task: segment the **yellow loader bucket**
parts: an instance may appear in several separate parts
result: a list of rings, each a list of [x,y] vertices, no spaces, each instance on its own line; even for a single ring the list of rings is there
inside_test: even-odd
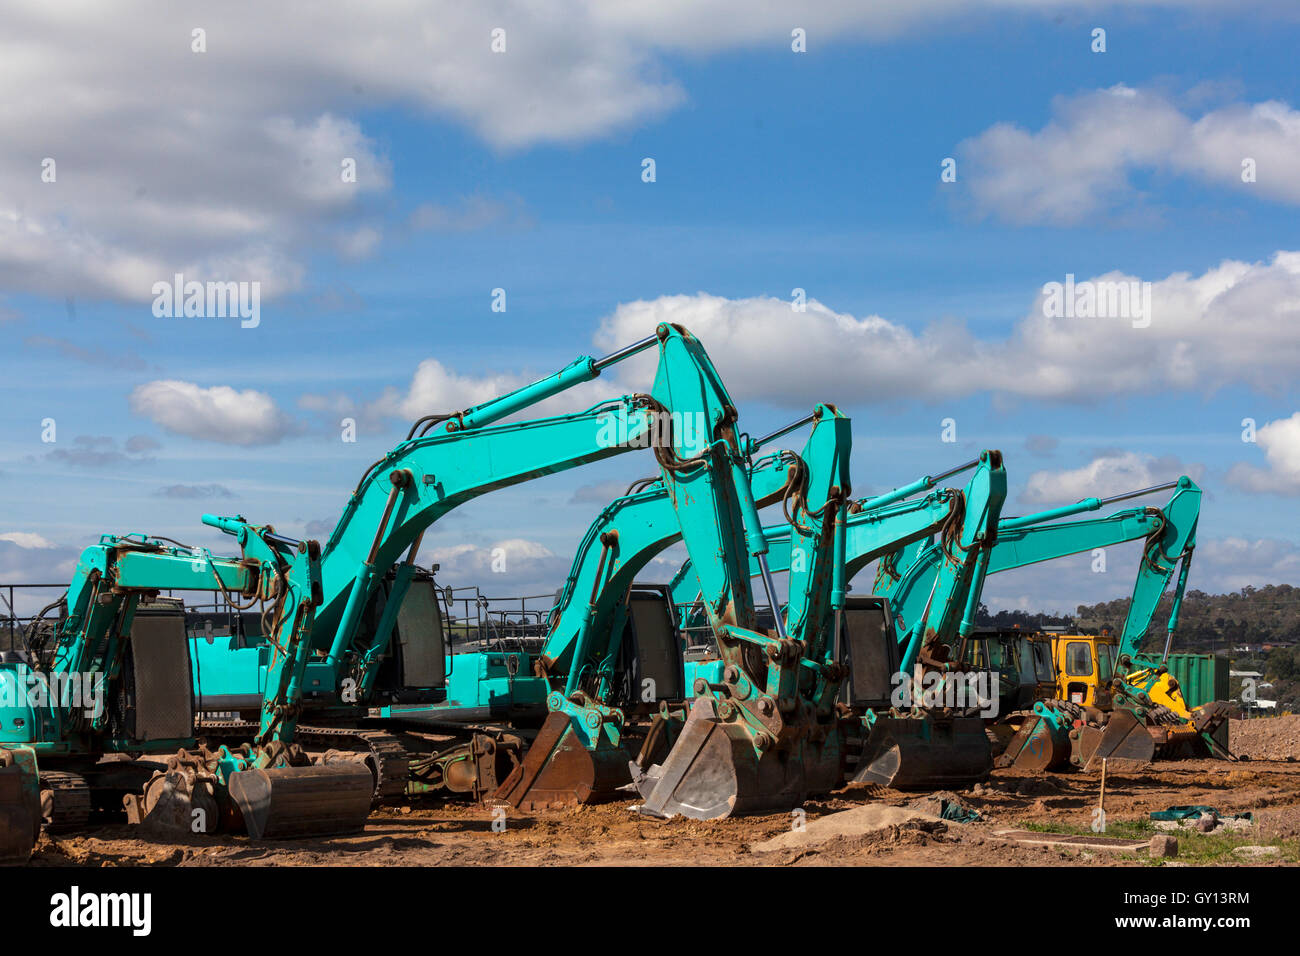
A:
[[[342,761],[335,763],[265,770],[251,769],[233,773],[228,783],[230,796],[241,812],[249,836],[254,840],[290,838],[355,832],[363,828],[370,811],[375,784],[373,774],[365,764]]]
[[[548,716],[520,762],[491,797],[491,802],[503,802],[525,811],[578,805],[613,796],[619,787],[628,783],[627,754],[622,748],[609,745],[591,751],[573,729],[570,716],[554,710]]]
[[[633,780],[644,801],[637,812],[662,819],[680,815],[702,820],[749,814],[789,810],[802,805],[812,793],[826,792],[838,785],[840,754],[837,734],[831,733],[818,743],[805,739],[790,747],[756,751],[749,726],[741,720],[724,720],[718,716],[716,701],[710,697],[698,697],[692,705],[686,721],[665,761],[644,771],[634,762],[630,765]]]
[[[864,746],[853,781],[861,783],[874,783],[897,789],[935,789],[969,786],[984,779],[993,767],[991,748],[981,717],[942,718],[927,714],[922,717],[877,717]]]
[[[39,783],[34,761],[24,760],[20,755],[8,750],[0,749],[0,864],[27,863],[39,836],[42,818],[41,813]]]

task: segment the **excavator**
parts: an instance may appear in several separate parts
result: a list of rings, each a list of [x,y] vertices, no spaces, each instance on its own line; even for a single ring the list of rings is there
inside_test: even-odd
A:
[[[726,470],[729,484],[744,472],[736,433],[737,411],[703,347],[684,329],[664,324],[650,337],[601,360],[583,357],[556,375],[462,413],[424,417],[413,424],[408,439],[368,469],[321,554],[323,601],[317,615],[313,656],[303,679],[312,692],[306,703],[314,717],[340,724],[397,729],[403,717],[393,709],[387,717],[370,718],[379,669],[389,652],[394,625],[405,602],[421,538],[431,524],[454,507],[483,493],[650,445],[666,481],[694,490],[694,476],[711,470]],[[400,772],[387,777],[385,796],[403,793],[413,780],[418,789],[442,787],[478,797],[495,791],[516,762],[521,738],[500,734],[475,734],[458,746],[404,756]],[[593,378],[608,366],[657,344],[661,359],[652,392],[604,403],[579,414],[499,425],[495,423],[569,387]],[[243,675],[224,671],[228,690],[246,695],[260,682],[258,655],[246,654]],[[228,530],[238,530],[237,519],[213,519]],[[375,614],[374,603],[382,590],[383,611]]]
[[[684,713],[664,706],[653,720],[637,759],[628,762],[633,785],[641,796],[638,813],[662,818],[681,814],[701,820],[797,807],[813,794],[834,790],[841,778],[842,744],[836,700],[845,670],[835,658],[835,634],[843,614],[845,597],[844,556],[850,494],[849,465],[851,442],[849,420],[825,405],[802,458],[799,494],[793,496],[790,535],[807,559],[791,568],[785,612],[775,614],[773,632],[761,629],[749,582],[750,563],[756,564],[770,607],[777,609],[775,584],[767,565],[768,542],[742,481],[736,482],[737,495],[715,495],[712,500],[678,490],[671,499],[703,598],[702,604],[724,666],[719,682],[695,686],[697,694]],[[656,741],[673,741],[662,762],[654,761]]]
[[[677,472],[642,481],[605,508],[588,529],[548,622],[547,638],[537,662],[537,674],[553,688],[547,697],[548,717],[522,760],[491,798],[524,810],[578,804],[609,797],[629,781],[627,764],[645,737],[645,720],[662,704],[679,706],[685,696],[681,652],[665,588],[636,584],[637,576],[653,558],[683,538],[673,503],[674,494],[683,495]],[[820,406],[809,416],[756,439],[744,437],[737,445],[746,460],[743,483],[758,509],[800,493],[800,467],[816,446],[811,440],[802,457],[783,451],[754,460],[753,456],[772,441],[813,421],[815,432],[835,417],[829,406]],[[731,468],[726,468],[711,483],[697,482],[693,495],[731,496]],[[714,501],[713,508],[724,509],[725,501]]]
[[[848,598],[845,606],[839,659],[849,668],[843,702],[853,713],[847,740],[860,751],[851,779],[907,789],[970,783],[986,775],[993,763],[981,719],[966,712],[984,708],[987,702],[974,695],[972,681],[955,650],[973,632],[978,599],[1006,489],[1006,478],[999,451],[984,451],[979,458],[932,478],[926,477],[887,494],[855,502],[847,518],[845,576],[850,579],[871,562],[900,552],[911,553],[938,534],[942,543],[919,552],[924,556],[899,576],[891,594]],[[766,528],[772,573],[798,567],[805,558],[800,547],[791,544],[788,526]],[[944,489],[914,501],[901,501],[947,477],[976,468],[964,490]],[[695,609],[688,567],[683,566],[674,580],[676,599]],[[697,665],[704,679],[724,663],[716,660]],[[755,563],[749,573],[762,573]]]
[[[726,467],[740,468],[722,447],[735,444],[736,410],[702,345],[682,327],[662,323],[653,335],[602,358],[584,356],[550,377],[459,413],[424,416],[413,424],[406,440],[365,471],[328,543],[295,542],[242,518],[204,515],[203,522],[237,538],[245,557],[221,560],[194,550],[187,576],[154,578],[152,568],[171,568],[182,555],[167,550],[159,539],[139,538],[140,548],[113,539],[88,552],[87,584],[69,597],[72,610],[56,631],[64,655],[37,663],[44,668],[92,667],[113,674],[116,654],[130,644],[131,629],[121,627],[134,603],[115,599],[105,606],[124,617],[105,616],[98,587],[130,595],[129,587],[195,589],[200,577],[213,582],[213,568],[245,569],[239,588],[215,578],[223,593],[274,601],[269,660],[250,675],[250,685],[264,689],[258,724],[215,729],[205,737],[229,739],[215,751],[182,749],[170,761],[160,792],[169,806],[185,808],[203,800],[212,786],[227,787],[254,837],[286,832],[312,815],[292,810],[332,787],[324,778],[318,786],[278,771],[292,769],[302,778],[319,768],[295,766],[307,758],[294,742],[308,686],[322,689],[314,703],[337,703],[356,716],[371,693],[414,571],[414,559],[427,527],[457,505],[489,491],[649,445],[665,474],[695,472],[710,457]],[[602,403],[579,414],[498,424],[521,410],[595,377],[616,363],[657,345],[661,358],[652,391]],[[9,751],[32,751],[37,726],[43,749],[87,757],[118,749],[105,726],[44,708],[5,724],[0,742]],[[380,741],[360,761],[334,761],[366,770],[367,800],[405,789],[407,755]],[[394,577],[383,612],[373,630],[361,625],[379,582],[392,569]],[[133,570],[139,548],[159,549],[140,582],[120,584],[120,552]],[[24,728],[12,743],[7,738],[12,727]],[[248,580],[254,562],[260,562],[256,580]],[[318,736],[336,728],[314,728]],[[355,740],[355,729],[339,728]]]
[[[1214,734],[1226,718],[1226,707],[1218,701],[1190,708],[1164,664],[1170,654],[1193,552],[1202,491],[1186,475],[1175,481],[1103,499],[1090,498],[1073,505],[1003,522],[989,570],[994,573],[1130,541],[1144,541],[1127,617],[1117,639],[1079,635],[1023,636],[1027,654],[1035,643],[1049,645],[1053,676],[1052,697],[1036,703],[999,759],[999,765],[1031,769],[1053,769],[1067,765],[1094,770],[1103,758],[1145,761],[1182,752],[1231,758]],[[1171,612],[1160,659],[1139,655],[1157,607],[1177,571]],[[1122,510],[1101,518],[1064,523],[1055,519],[1099,509],[1102,505],[1172,489],[1173,493],[1163,510],[1149,507]]]
[[[1014,656],[1032,661],[1039,646],[1050,640],[1046,657],[1053,662],[1054,680],[1050,699],[1037,702],[1032,713],[1004,714],[997,730],[1007,727],[1017,730],[997,764],[1045,770],[1070,763],[1082,767],[1096,766],[1103,756],[1149,761],[1157,747],[1165,756],[1180,749],[1223,754],[1212,734],[1224,717],[1222,704],[1188,709],[1174,680],[1160,664],[1135,657],[1161,596],[1180,561],[1181,567],[1162,661],[1167,658],[1186,580],[1201,497],[1201,490],[1186,476],[1175,481],[1104,498],[1093,498],[1035,514],[1000,519],[985,574],[994,574],[1076,553],[1139,540],[1146,541],[1122,640],[1117,643],[1085,636],[1023,636]],[[937,554],[929,540],[918,538],[881,559],[872,593],[878,598],[888,598],[895,615],[907,616],[895,589],[908,577],[915,582],[914,597],[934,575],[928,567]],[[1172,488],[1175,492],[1164,509],[1147,508],[1126,509],[1101,518],[1065,523],[1059,519]],[[1010,660],[993,660],[987,646],[968,630],[955,656],[980,670],[1008,664]],[[1090,661],[1085,674],[1068,662],[1069,655]],[[867,564],[850,547],[849,566],[855,570]],[[1115,678],[1111,661],[1122,669],[1135,668],[1125,676]],[[1113,709],[1113,699],[1124,705]]]
[[[369,812],[372,787],[370,770],[356,763],[313,762],[293,741],[294,693],[300,683],[314,616],[321,599],[319,545],[280,537],[270,527],[247,531],[242,558],[220,558],[158,537],[106,535],[83,552],[66,595],[40,613],[26,631],[26,648],[0,663],[0,742],[10,764],[24,769],[24,805],[30,811],[30,793],[38,793],[37,825],[43,817],[54,827],[84,823],[96,802],[140,786],[145,767],[105,755],[168,754],[168,771],[134,797],[159,814],[159,820],[191,832],[211,832],[221,825],[245,827],[252,836],[324,833],[357,827]],[[203,776],[177,795],[178,770],[195,746],[183,618],[178,605],[153,607],[160,589],[215,590],[265,605],[276,647],[264,699],[265,722],[255,738],[233,752],[224,748],[209,757]],[[0,856],[26,858],[40,829],[28,827],[30,813],[15,815],[6,801]],[[43,624],[43,617],[58,606],[65,612],[54,627]]]
[[[644,717],[649,705],[667,713],[680,703],[683,665],[672,650],[673,608],[689,603],[696,619],[704,618],[698,583],[689,561],[682,566],[670,588],[632,583],[653,557],[680,539],[680,530],[662,482],[637,488],[605,509],[587,532],[555,611],[539,668],[556,682],[549,701],[552,713],[523,761],[492,799],[526,809],[578,803],[607,796],[627,780],[626,759],[640,741],[647,753],[659,752],[675,729],[670,721],[652,724],[659,732],[646,743],[645,729],[629,717]],[[963,493],[945,490],[917,503],[894,504],[980,463],[978,458],[934,477],[927,476],[895,492],[851,504],[848,520],[849,578],[879,553],[940,531],[964,502]],[[801,455],[785,452],[756,463],[749,476],[754,500],[760,509],[781,499],[786,516],[797,510],[809,463],[820,453],[835,453],[829,443],[810,440]],[[702,693],[708,683],[722,683],[725,667],[716,659],[706,664],[687,661],[685,687]],[[772,569],[784,571],[790,568],[791,543],[789,526],[765,530]],[[629,638],[642,645],[649,636],[660,665],[652,674],[631,669],[648,654],[621,655]],[[807,422],[807,418],[750,443],[750,453]],[[635,694],[649,674],[654,692],[640,700]],[[824,428],[821,409],[810,418]],[[844,612],[852,621],[858,612],[855,607]]]

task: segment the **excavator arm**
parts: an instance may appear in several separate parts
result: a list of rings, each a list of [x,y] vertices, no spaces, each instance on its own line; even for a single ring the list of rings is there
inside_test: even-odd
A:
[[[680,681],[670,681],[672,688],[653,686],[633,689],[642,699],[630,701],[614,699],[614,689],[621,685],[621,650],[629,616],[629,591],[638,574],[653,557],[681,539],[682,531],[669,489],[679,480],[679,472],[671,470],[645,487],[635,488],[606,507],[588,529],[551,616],[547,640],[538,660],[538,672],[552,683],[546,720],[522,761],[500,786],[493,798],[524,809],[580,803],[608,795],[628,779],[625,733],[628,727],[627,705],[643,711],[664,701],[680,701]],[[764,507],[791,493],[803,458],[786,451],[762,458],[746,469],[744,480],[757,507]],[[764,436],[743,442],[746,459],[775,439],[814,419],[811,415]],[[722,470],[719,483],[697,485],[708,495],[727,493],[733,473],[729,458],[705,465]]]
[[[429,416],[414,423],[407,438],[365,472],[321,554],[319,568],[321,598],[309,636],[292,644],[293,655],[276,654],[268,673],[258,744],[290,743],[301,708],[302,672],[308,659],[324,660],[332,669],[338,689],[351,676],[364,696],[371,688],[391,636],[391,626],[368,635],[362,633],[363,614],[384,574],[402,561],[387,606],[399,607],[413,562],[426,529],[452,509],[482,494],[640,448],[653,447],[662,469],[688,471],[702,462],[731,432],[736,410],[702,346],[683,328],[662,323],[655,335],[600,359],[582,357],[554,375],[496,399],[452,415]],[[502,420],[599,374],[609,366],[656,345],[661,356],[652,392],[604,402],[581,413],[503,424]],[[206,515],[203,521],[246,541],[255,528],[243,519]]]
[[[725,463],[720,461],[705,475],[718,485],[707,495],[679,484],[673,491],[674,505],[723,665],[720,682],[696,681],[696,696],[665,760],[656,764],[648,746],[629,767],[644,801],[638,809],[651,816],[683,815],[704,819],[798,806],[812,793],[828,791],[839,783],[841,744],[834,702],[844,670],[834,658],[832,635],[844,602],[843,569],[851,442],[849,421],[831,405],[822,405],[787,503],[792,518],[791,545],[809,555],[806,566],[791,574],[790,600],[782,612],[767,564],[768,545],[755,510],[738,506],[725,485]],[[777,625],[772,634],[758,630],[756,609],[749,586],[749,562],[755,562]],[[678,718],[665,710],[656,718],[660,729]],[[657,739],[653,725],[646,743]]]

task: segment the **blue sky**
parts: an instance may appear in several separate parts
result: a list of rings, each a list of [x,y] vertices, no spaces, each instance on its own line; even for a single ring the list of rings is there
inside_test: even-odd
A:
[[[685,11],[561,4],[543,25],[509,3],[472,10],[401,3],[318,23],[238,5],[200,17],[146,4],[103,23],[21,4],[1,45],[0,117],[15,134],[0,150],[0,329],[5,355],[0,481],[10,508],[0,523],[0,569],[6,580],[66,579],[77,551],[105,531],[142,530],[224,547],[197,522],[203,510],[238,512],[289,533],[326,537],[360,471],[402,437],[412,414],[451,410],[651,331],[656,320],[684,321],[708,346],[755,434],[830,400],[854,417],[854,491],[877,492],[997,446],[1007,455],[1011,515],[1189,473],[1207,489],[1192,587],[1212,591],[1299,580],[1300,410],[1296,392],[1300,251],[1300,81],[1292,65],[1300,24],[1279,3],[1013,4],[935,0],[881,14],[865,5],[693,5]],[[553,591],[599,503],[651,466],[629,456],[492,495],[464,508],[429,533],[424,559],[441,561],[443,583],[480,584],[493,593]],[[985,588],[991,606],[1059,609],[1123,594],[1137,556],[1112,558],[1104,576],[1075,560],[999,577]],[[1105,318],[1044,321],[1039,296],[1045,283],[1117,273],[1155,286],[1151,328]],[[189,278],[261,282],[261,324],[242,330],[237,319],[154,317],[151,286],[179,270]],[[642,391],[650,382],[642,364],[619,373],[610,387]],[[51,81],[27,52],[52,49],[67,66]],[[587,386],[545,411],[582,408],[606,392]],[[516,559],[494,577],[485,555],[502,543]],[[358,182],[338,183],[340,158],[357,158]],[[787,306],[796,286],[815,303],[805,314]],[[506,29],[506,52],[489,51],[492,27]],[[792,28],[807,29],[807,53],[791,51]],[[357,442],[340,440],[342,418],[357,419]],[[939,181],[944,158],[957,159],[957,182]],[[944,418],[957,421],[957,443],[940,440]],[[507,312],[490,311],[494,288],[506,289]],[[1106,29],[1106,52],[1091,52],[1093,28]],[[1240,181],[1245,157],[1257,161],[1257,181]],[[642,182],[643,158],[655,159],[656,182]],[[1257,422],[1258,440],[1242,442],[1244,418]],[[55,182],[40,179],[45,157],[57,161]],[[42,442],[44,419],[56,421],[57,441]]]

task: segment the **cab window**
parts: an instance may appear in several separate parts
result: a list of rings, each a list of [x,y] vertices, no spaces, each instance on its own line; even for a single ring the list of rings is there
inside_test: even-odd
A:
[[[1113,658],[1114,648],[1108,644],[1100,644],[1097,650],[1098,659],[1099,679],[1102,683],[1108,682],[1111,678],[1113,674]]]
[[[1066,668],[1068,676],[1089,676],[1093,673],[1092,659],[1090,645],[1086,642],[1068,642],[1066,650]]]

